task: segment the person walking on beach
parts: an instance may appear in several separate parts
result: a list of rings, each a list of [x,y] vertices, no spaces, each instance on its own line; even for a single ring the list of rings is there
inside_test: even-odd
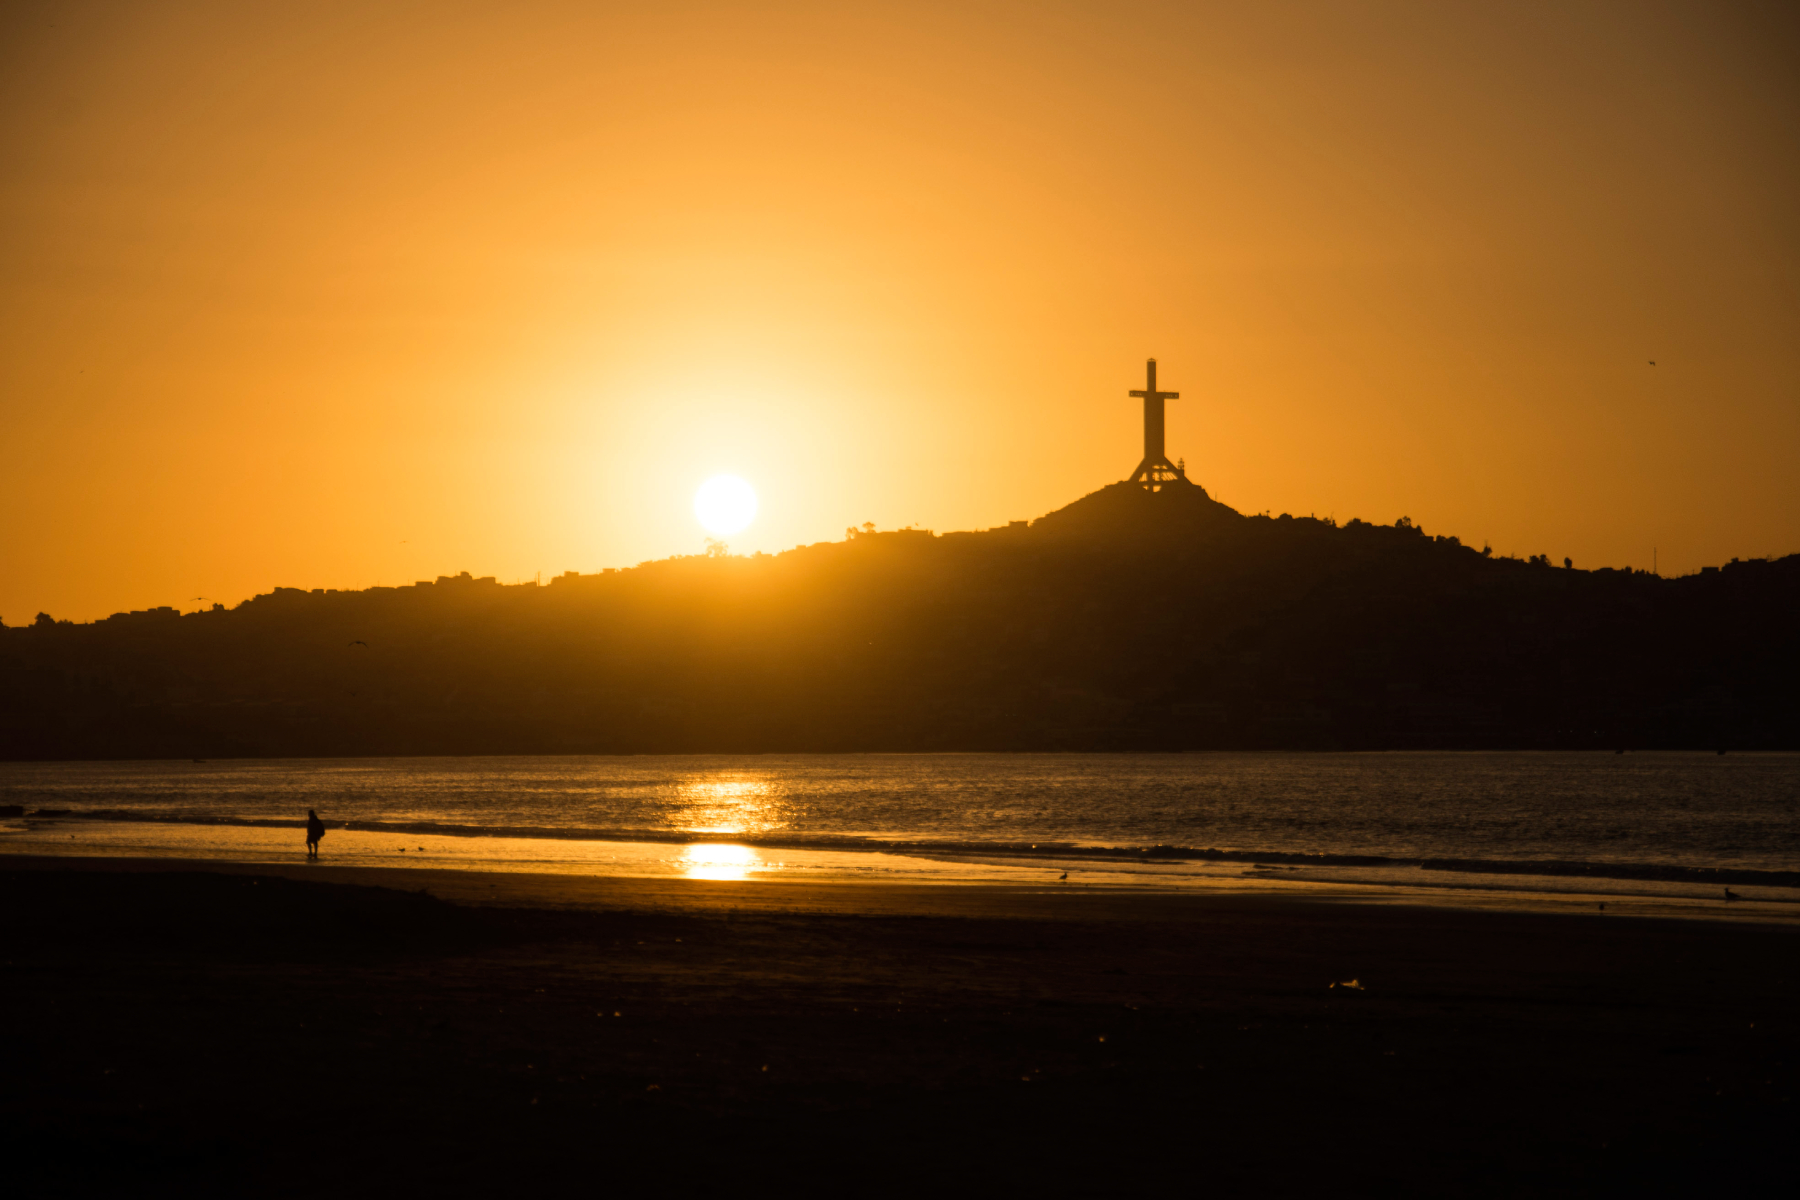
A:
[[[306,842],[308,858],[316,859],[318,855],[318,845],[325,832],[325,827],[314,810],[309,809],[306,827]]]

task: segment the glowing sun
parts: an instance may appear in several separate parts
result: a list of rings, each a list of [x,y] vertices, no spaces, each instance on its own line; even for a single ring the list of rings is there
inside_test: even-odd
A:
[[[711,533],[718,536],[734,534],[748,526],[756,515],[758,504],[756,493],[748,482],[738,476],[720,475],[704,482],[695,495],[694,509],[697,519]]]

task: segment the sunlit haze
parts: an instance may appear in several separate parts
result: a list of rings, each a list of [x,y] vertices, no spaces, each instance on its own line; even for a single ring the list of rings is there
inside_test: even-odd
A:
[[[701,525],[714,534],[722,536],[736,534],[750,525],[756,516],[758,505],[756,493],[748,482],[736,476],[724,475],[711,478],[701,485],[694,498],[694,511]]]
[[[1795,287],[1799,67],[1792,9],[1724,4],[727,3],[479,5],[364,1],[283,6],[212,3],[14,4],[0,13],[0,253],[0,621],[237,601],[275,586],[353,588],[469,571],[510,582],[703,551],[695,493],[724,471],[755,482],[763,511],[733,533],[732,552],[781,551],[860,524],[972,530],[1038,516],[1129,473],[1139,457],[1144,358],[1159,359],[1170,457],[1236,509],[1417,523],[1497,552],[1684,573],[1728,559],[1800,551],[1800,294]]]

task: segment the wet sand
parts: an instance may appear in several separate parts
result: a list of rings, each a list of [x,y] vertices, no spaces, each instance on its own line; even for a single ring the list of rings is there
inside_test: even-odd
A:
[[[1644,1194],[1766,1185],[1788,1178],[1800,1027],[1800,929],[1769,923],[1368,903],[1346,895],[1106,892],[987,886],[812,885],[10,856],[0,863],[5,898],[6,1162],[28,1194],[345,1194],[753,1187],[813,1194],[994,1191],[1081,1194],[1192,1191],[1441,1195]]]

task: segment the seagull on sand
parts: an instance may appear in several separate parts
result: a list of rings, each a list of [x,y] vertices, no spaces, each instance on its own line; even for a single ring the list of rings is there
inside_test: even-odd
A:
[[[1724,890],[1724,897],[1727,902],[1733,902],[1742,898],[1727,887]]]
[[[1068,872],[1064,871],[1059,877],[1059,881],[1063,881],[1068,879]]]

